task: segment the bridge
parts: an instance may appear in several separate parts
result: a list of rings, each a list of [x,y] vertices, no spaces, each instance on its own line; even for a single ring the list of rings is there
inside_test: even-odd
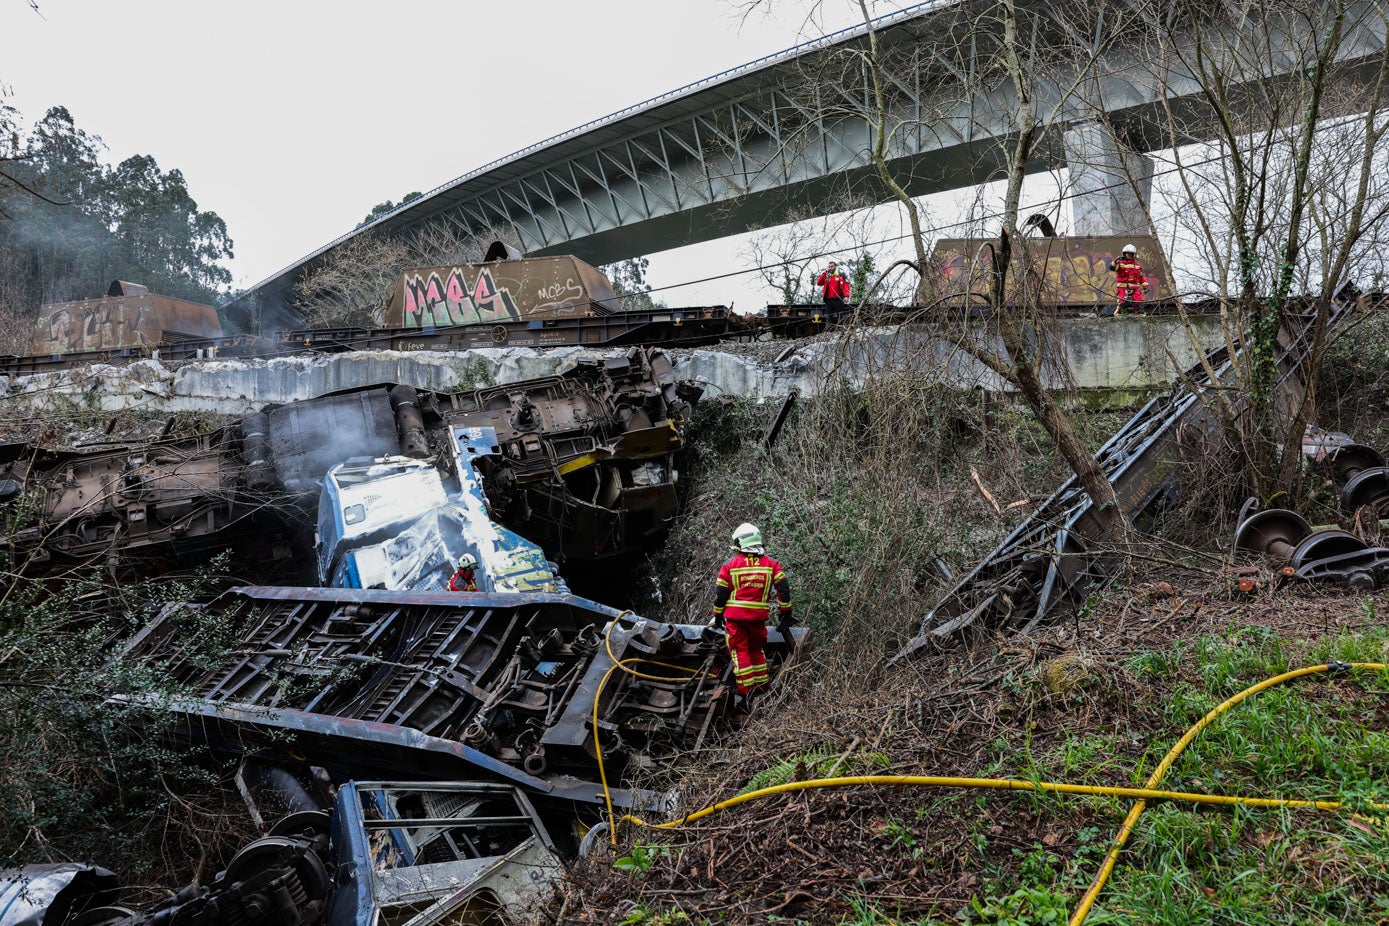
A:
[[[892,135],[888,155],[893,175],[913,197],[972,187],[998,175],[1011,125],[1012,93],[996,72],[986,78],[979,63],[997,39],[979,26],[979,4],[963,0],[932,0],[782,51],[608,115],[481,166],[296,261],[223,306],[244,324],[254,313],[274,317],[286,309],[294,282],[345,242],[361,234],[401,235],[437,223],[463,236],[498,227],[514,228],[528,254],[572,253],[596,265],[781,223],[793,207],[825,207],[846,190],[856,191],[861,203],[889,198],[875,177],[869,153],[875,112],[872,80],[862,58],[872,32],[879,44]],[[1078,234],[1139,234],[1137,199],[1151,180],[1151,164],[1141,153],[1171,146],[1162,111],[1165,103],[1199,123],[1203,104],[1193,75],[1142,60],[1146,50],[1114,43],[1112,20],[1130,9],[1126,3],[1094,4],[1089,31],[1055,13],[1055,0],[1020,0],[1027,67],[1043,77],[1036,82],[1037,108],[1063,124],[1048,134],[1028,169],[1034,172],[1068,166]],[[1386,41],[1384,12],[1370,0],[1354,3],[1340,63],[1345,74],[1367,80]],[[1305,67],[1305,36],[1273,34],[1267,71],[1250,79],[1276,79]],[[1076,85],[1082,60],[1090,99],[1099,99],[1114,133],[1100,128],[1071,88]]]

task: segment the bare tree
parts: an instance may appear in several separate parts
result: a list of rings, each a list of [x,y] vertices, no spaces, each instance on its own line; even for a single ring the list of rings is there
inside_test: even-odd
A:
[[[1226,345],[1237,361],[1226,384],[1244,403],[1217,392],[1212,406],[1226,423],[1248,488],[1265,496],[1299,491],[1302,435],[1316,411],[1316,374],[1330,340],[1328,328],[1337,286],[1353,277],[1374,278],[1383,272],[1381,253],[1389,232],[1389,185],[1386,181],[1386,92],[1389,88],[1388,13],[1383,5],[1342,0],[1288,0],[1214,4],[1149,0],[1138,13],[1152,66],[1145,76],[1159,91],[1177,208],[1173,210],[1179,238],[1197,258],[1207,284],[1220,296]],[[1292,390],[1279,374],[1280,332],[1306,323],[1292,316],[1310,312],[1302,390]],[[1193,85],[1201,106],[1190,106]]]
[[[354,326],[375,327],[384,323],[385,312],[400,274],[407,268],[479,261],[492,241],[499,240],[514,247],[517,235],[510,229],[491,228],[476,234],[461,236],[450,227],[435,222],[402,237],[388,237],[365,233],[355,236],[331,251],[323,263],[304,274],[294,287],[295,303],[305,323],[313,327]]]
[[[1028,239],[1019,233],[1022,189],[1029,169],[1044,143],[1064,125],[1063,112],[1075,106],[1083,83],[1109,45],[1110,34],[1094,31],[1095,14],[1092,8],[1059,2],[1042,11],[1021,12],[1015,0],[1000,0],[979,13],[977,38],[973,45],[978,91],[1002,77],[1008,90],[1001,95],[1004,112],[999,113],[1007,130],[999,136],[1002,178],[1006,184],[996,240],[988,246],[988,301],[1003,348],[1002,355],[980,341],[967,324],[957,326],[954,339],[961,349],[1016,388],[1096,506],[1097,517],[1109,537],[1123,538],[1129,528],[1102,468],[1076,430],[1075,422],[1042,377],[1048,313],[1036,286],[1012,286],[1010,278],[1016,267],[1029,267]],[[1051,52],[1044,57],[1037,50],[1042,42]]]
[[[786,212],[783,224],[757,232],[749,241],[747,257],[774,298],[785,304],[813,302],[819,298],[814,282],[825,261],[834,259],[849,276],[868,258],[868,265],[873,266],[872,251],[879,223],[871,203],[865,203],[862,198],[845,197],[827,203],[825,208],[835,210],[828,213],[821,209],[797,208]],[[866,287],[856,284],[852,296],[861,301]]]
[[[1050,148],[1060,148],[1059,136],[1072,111],[1084,109],[1078,99],[1111,41],[1117,24],[1077,0],[1022,7],[1014,0],[978,0],[932,11],[908,41],[883,42],[866,0],[854,0],[864,23],[864,39],[811,58],[804,77],[822,103],[819,122],[863,126],[862,161],[869,166],[872,186],[856,192],[898,203],[906,217],[914,257],[885,268],[884,276],[906,263],[918,276],[914,303],[924,305],[931,297],[926,226],[905,171],[910,139],[933,136],[948,144],[992,138],[965,173],[1004,182],[1003,202],[990,223],[984,286],[971,279],[956,302],[967,310],[952,319],[935,312],[943,336],[1018,392],[1095,503],[1102,526],[1110,536],[1125,536],[1128,528],[1107,478],[1080,436],[1061,399],[1049,387],[1042,373],[1050,316],[1034,286],[1012,284],[1014,267],[1028,264],[1027,241],[1017,234],[1024,181]],[[970,291],[982,288],[998,342],[979,332]],[[817,128],[807,123],[802,137],[815,142]],[[850,170],[847,183],[862,183],[862,175]]]

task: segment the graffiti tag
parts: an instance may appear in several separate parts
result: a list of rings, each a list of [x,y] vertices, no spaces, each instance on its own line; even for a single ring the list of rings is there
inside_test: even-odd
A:
[[[507,287],[497,285],[489,268],[480,269],[474,285],[468,285],[462,269],[455,267],[444,277],[433,271],[426,277],[418,275],[404,279],[404,327],[468,325],[519,320],[521,316],[515,300]]]
[[[127,347],[148,347],[158,345],[163,337],[160,322],[152,307],[142,304],[131,306],[99,300],[89,304],[60,305],[56,310],[42,314],[30,342],[30,352],[37,354],[56,354]]]
[[[1044,304],[1085,305],[1109,302],[1115,298],[1116,277],[1112,265],[1121,245],[1117,239],[1057,239],[1039,239],[1025,269],[1016,252],[1010,274],[1007,301],[1020,302],[1025,291],[1036,295]],[[935,272],[932,282],[938,297],[959,300],[970,294],[982,298],[990,292],[990,254],[981,248],[983,241],[941,240],[930,259]],[[1150,247],[1144,237],[1142,250],[1154,256],[1143,263],[1152,288],[1151,299],[1170,296],[1167,271],[1154,243]]]

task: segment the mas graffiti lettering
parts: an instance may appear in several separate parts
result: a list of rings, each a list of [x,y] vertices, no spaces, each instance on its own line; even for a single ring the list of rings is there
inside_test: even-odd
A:
[[[516,321],[522,317],[509,288],[497,284],[489,268],[481,268],[470,286],[463,268],[454,267],[445,276],[433,271],[426,277],[418,274],[404,279],[404,326],[409,327],[454,326]]]

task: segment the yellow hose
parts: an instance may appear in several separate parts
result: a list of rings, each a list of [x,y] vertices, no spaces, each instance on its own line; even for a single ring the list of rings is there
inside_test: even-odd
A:
[[[877,785],[966,788],[1042,792],[1137,799],[1106,857],[1104,864],[1072,917],[1068,926],[1081,926],[1110,875],[1124,845],[1148,800],[1171,800],[1196,804],[1333,811],[1343,809],[1343,802],[1216,795],[1161,790],[1156,787],[1185,748],[1222,713],[1256,693],[1303,676],[1351,668],[1383,671],[1388,667],[1383,663],[1354,663],[1310,666],[1280,674],[1250,687],[1218,705],[1182,736],[1154,771],[1144,788],[1084,785],[1042,781],[939,776],[884,775],[848,776],[795,782],[760,789],[722,801],[669,822],[653,824],[631,814],[615,819],[600,748],[596,749],[613,845],[617,844],[617,824],[624,822],[651,829],[674,829],[739,805],[775,795],[810,790]],[[600,682],[594,704],[593,721],[597,748],[598,698],[610,674],[620,669],[638,677],[662,681],[679,681],[671,678],[646,675],[630,668],[628,662],[652,662],[640,659],[620,661],[614,657],[606,634],[607,653],[614,663]],[[1389,804],[1368,803],[1365,808],[1381,814],[1389,814]],[[656,664],[696,675],[695,670],[661,663]]]
[[[747,802],[779,794],[808,790],[874,785],[975,788],[979,789],[1046,792],[1081,795],[1182,801],[1196,804],[1252,806],[1262,808],[1297,808],[1333,811],[1343,808],[1340,802],[1219,795],[1114,786],[1096,786],[1034,780],[933,776],[891,775],[865,775],[806,780],[755,790],[698,810],[676,820],[653,824],[632,815],[624,815],[619,821],[655,829],[677,828]],[[1369,804],[1369,809],[1389,814],[1389,804]]]
[[[638,678],[655,681],[670,682],[683,681],[687,679],[657,676],[643,673],[630,667],[635,663],[650,664],[683,672],[689,677],[697,675],[699,671],[676,665],[643,658],[635,658],[628,660],[618,660],[611,649],[611,632],[622,618],[633,613],[630,609],[624,611],[607,626],[604,635],[605,651],[613,664],[605,673],[595,691],[592,713],[592,724],[595,752],[609,825],[609,835],[612,846],[617,844],[617,828],[610,789],[603,760],[599,732],[599,709],[602,691],[613,673],[619,670]]]
[[[1157,767],[1146,783],[1149,788],[1156,788],[1175,761],[1200,732],[1208,726],[1222,713],[1251,696],[1272,687],[1300,677],[1336,670],[1341,671],[1351,668],[1383,671],[1387,666],[1383,663],[1353,663],[1349,664],[1323,664],[1289,671],[1265,680],[1247,688],[1218,705],[1192,726],[1172,748]],[[1110,876],[1121,851],[1146,805],[1146,800],[1138,800],[1131,809],[1106,856],[1103,865],[1069,921],[1069,926],[1082,926],[1097,898]],[[1373,808],[1380,811],[1379,804]]]

